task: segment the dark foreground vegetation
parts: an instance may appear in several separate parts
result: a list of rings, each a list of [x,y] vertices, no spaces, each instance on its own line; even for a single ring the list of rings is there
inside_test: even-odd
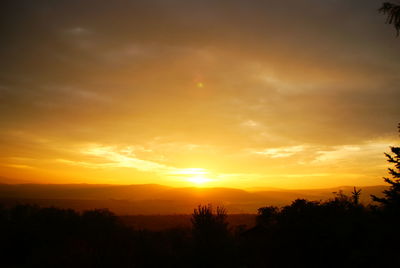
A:
[[[324,202],[309,201],[301,199],[296,200],[290,205],[282,208],[272,207],[264,207],[259,209],[256,226],[252,228],[241,226],[230,228],[226,220],[227,215],[223,208],[217,208],[215,212],[209,205],[196,208],[191,218],[192,224],[191,229],[183,227],[158,231],[138,230],[121,223],[118,217],[107,210],[92,210],[80,213],[72,210],[52,208],[42,208],[30,205],[21,205],[0,210],[0,234],[2,242],[0,246],[1,266],[6,267],[383,267],[383,265],[400,265],[400,260],[396,254],[400,248],[398,244],[400,233],[398,229],[400,219],[397,214],[378,207],[366,207],[357,203],[357,196],[348,197],[339,193],[334,199]]]

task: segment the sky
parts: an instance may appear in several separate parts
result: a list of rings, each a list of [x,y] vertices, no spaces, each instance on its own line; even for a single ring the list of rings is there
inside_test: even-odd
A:
[[[193,186],[246,188],[257,187],[298,188],[320,188],[347,185],[381,185],[388,166],[383,153],[399,142],[397,125],[400,121],[400,41],[392,26],[385,24],[385,17],[377,11],[382,2],[375,0],[245,0],[148,0],[144,1],[66,0],[2,1],[0,19],[0,177],[7,182],[133,184],[154,183],[179,187]]]

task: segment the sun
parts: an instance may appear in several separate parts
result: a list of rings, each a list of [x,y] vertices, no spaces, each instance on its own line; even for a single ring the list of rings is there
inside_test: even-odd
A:
[[[178,175],[187,182],[191,182],[189,183],[194,184],[197,186],[203,186],[208,183],[212,181],[207,175],[210,173],[208,171],[202,168],[185,168],[185,169],[178,170],[180,171],[173,173],[177,175]]]
[[[197,185],[204,185],[206,183],[211,181],[212,180],[204,176],[204,174],[198,174],[194,176],[188,178],[188,181],[193,183]]]

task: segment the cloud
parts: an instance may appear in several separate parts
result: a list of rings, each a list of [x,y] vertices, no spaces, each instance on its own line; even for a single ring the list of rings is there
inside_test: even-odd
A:
[[[0,145],[3,149],[0,157],[27,156],[37,159],[65,159],[64,163],[96,168],[123,167],[165,174],[174,169],[199,168],[223,170],[222,174],[245,174],[270,175],[290,158],[294,160],[293,169],[305,169],[305,163],[332,169],[328,165],[354,156],[378,153],[382,146],[374,150],[364,144],[381,140],[393,142],[399,117],[400,56],[397,40],[377,10],[380,4],[373,0],[329,1],[304,0],[276,1],[217,1],[173,0],[168,2],[157,0],[143,1],[61,0],[57,1],[12,1],[0,11],[2,21],[0,55]],[[81,154],[73,151],[83,144],[102,144],[96,153]],[[361,156],[357,164],[341,162],[343,169],[362,165]],[[315,171],[312,165],[303,174],[335,173],[328,171]],[[350,146],[359,146],[360,151],[352,151]],[[11,130],[25,135],[9,135]],[[49,142],[37,143],[35,137]],[[133,154],[124,151],[132,146]]]
[[[317,150],[315,159],[312,162],[315,164],[324,162],[333,163],[339,161],[356,161],[361,158],[366,158],[368,157],[382,154],[388,148],[387,143],[380,142],[374,141],[376,142],[371,142],[363,144],[354,145],[334,146],[326,150]]]
[[[129,167],[138,169],[144,171],[150,171],[161,170],[166,169],[166,166],[150,161],[143,160],[133,157],[135,156],[128,155],[122,152],[115,151],[112,147],[97,147],[91,148],[82,153],[90,155],[103,158],[111,161],[112,166],[114,162],[114,167]]]
[[[300,145],[296,146],[293,146],[281,148],[272,148],[266,149],[262,151],[257,151],[253,152],[253,153],[269,157],[274,158],[283,158],[290,157],[296,154],[296,153],[303,152],[305,148],[304,146]]]

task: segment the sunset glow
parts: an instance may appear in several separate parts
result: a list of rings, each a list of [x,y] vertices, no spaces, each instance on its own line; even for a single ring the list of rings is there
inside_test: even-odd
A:
[[[188,178],[188,181],[193,183],[197,185],[203,185],[210,181],[211,181],[211,180],[203,175],[199,174],[201,175],[196,175]]]
[[[94,5],[92,1],[45,1],[30,5],[22,13],[11,11],[2,15],[7,32],[2,35],[0,77],[0,182],[127,184],[158,184],[181,187],[190,186],[248,188],[252,187],[315,188],[349,185],[381,185],[387,165],[383,152],[398,141],[396,129],[400,116],[399,102],[400,96],[400,58],[399,41],[377,11],[379,4],[372,0],[364,1],[361,7],[357,1],[204,1],[176,1],[170,6],[161,1],[100,1]]]

